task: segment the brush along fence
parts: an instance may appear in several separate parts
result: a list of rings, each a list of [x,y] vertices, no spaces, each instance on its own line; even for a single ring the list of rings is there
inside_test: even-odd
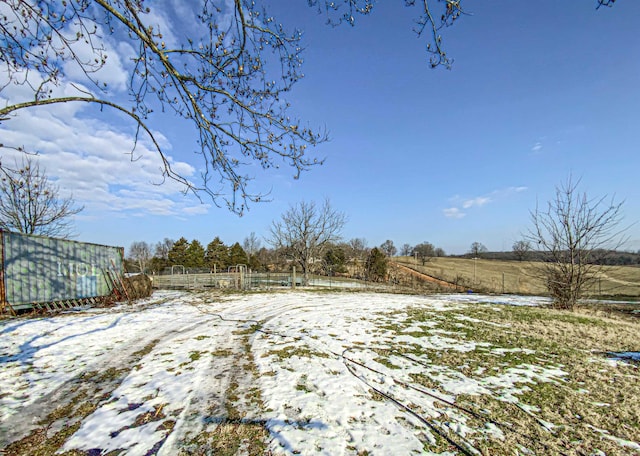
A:
[[[21,310],[38,309],[46,309],[50,310],[88,303],[94,303],[114,293],[119,287],[123,274],[123,248],[53,238],[41,236],[28,235],[0,230],[0,312],[9,312],[14,313]]]

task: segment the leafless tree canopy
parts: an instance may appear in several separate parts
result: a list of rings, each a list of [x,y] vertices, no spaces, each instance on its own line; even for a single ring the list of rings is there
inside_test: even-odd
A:
[[[290,115],[284,96],[302,76],[301,30],[288,30],[264,10],[260,1],[200,0],[191,5],[198,12],[188,26],[190,37],[169,41],[172,30],[162,30],[154,14],[159,4],[142,0],[67,0],[63,1],[5,0],[0,11],[0,65],[7,77],[0,87],[0,93],[11,86],[22,85],[32,96],[24,100],[14,101],[0,108],[0,123],[8,122],[16,111],[30,107],[72,102],[85,103],[119,111],[130,119],[136,130],[132,158],[140,134],[147,135],[164,162],[163,176],[177,180],[195,193],[208,193],[216,204],[226,204],[231,211],[243,213],[247,203],[263,200],[265,195],[249,192],[249,166],[257,164],[264,169],[286,165],[293,169],[294,177],[323,161],[308,155],[307,148],[325,141],[326,133],[308,127]],[[156,112],[173,112],[192,124],[197,136],[196,152],[203,157],[201,182],[193,182],[173,170],[150,124]],[[404,4],[419,8],[416,33],[428,35],[427,51],[432,57],[432,66],[450,65],[442,46],[439,30],[455,21],[462,14],[461,1],[416,2],[407,0]],[[110,57],[104,41],[108,35],[134,49],[127,87],[132,104],[117,102],[110,87],[98,78]],[[324,12],[329,22],[355,24],[355,16],[369,14],[373,7],[373,0],[308,0],[310,5]],[[75,93],[62,95],[55,88],[81,73],[85,80],[75,83]],[[19,144],[0,144],[4,147],[21,148]],[[428,4],[433,2],[439,13],[432,12]]]
[[[129,259],[135,263],[140,273],[144,273],[152,257],[151,246],[147,242],[143,241],[134,241],[131,245],[129,251]]]
[[[40,168],[38,164],[32,157],[27,155],[20,164],[16,162],[13,168],[7,166],[0,161],[0,229],[28,234],[43,235],[62,238],[68,238],[73,236],[73,216],[82,211],[83,207],[76,207],[72,197],[62,198],[58,186],[48,180],[45,170]]]
[[[333,209],[327,199],[320,208],[313,202],[301,202],[291,207],[277,220],[272,223],[269,241],[275,249],[281,249],[285,255],[302,269],[305,284],[307,284],[311,266],[315,260],[320,260],[326,246],[340,240],[340,233],[346,222],[346,215]]]
[[[568,309],[572,309],[583,294],[587,285],[596,279],[601,267],[597,264],[606,251],[619,249],[626,241],[624,234],[625,229],[620,227],[622,216],[621,210],[623,203],[616,203],[614,198],[605,197],[593,199],[578,191],[579,181],[575,182],[570,177],[566,183],[556,187],[555,198],[547,203],[546,209],[537,208],[531,213],[532,227],[526,239],[547,255],[546,262],[541,263],[541,272],[544,276],[556,307]]]
[[[174,241],[168,238],[164,238],[164,240],[156,243],[154,250],[154,256],[164,260],[168,259],[168,255],[169,251],[173,248]]]
[[[423,265],[436,255],[434,246],[428,242],[422,242],[414,247],[413,253],[420,259]]]
[[[519,261],[525,260],[529,254],[531,250],[531,245],[530,241],[526,240],[520,240],[513,243],[512,249],[515,256]]]
[[[430,64],[432,68],[440,66],[450,68],[453,62],[446,54],[443,45],[441,30],[446,27],[450,26],[465,13],[462,7],[463,0],[433,0],[427,1],[405,0],[405,7],[418,7],[419,13],[415,20],[414,30],[418,36],[427,35],[426,50],[430,60]],[[322,0],[308,0],[309,5],[317,7],[318,11],[326,14],[328,23],[335,25],[345,23],[355,25],[357,16],[370,14],[374,8],[375,0],[344,0],[340,1]]]
[[[261,242],[255,232],[251,232],[249,236],[245,237],[243,244],[243,248],[247,255],[251,256],[255,254],[260,250],[261,246]]]
[[[391,257],[396,255],[397,251],[397,249],[394,244],[393,241],[388,239],[380,245],[380,249],[387,257]]]
[[[483,244],[479,242],[473,242],[470,248],[469,253],[470,254],[474,257],[479,257],[484,253],[488,251],[486,246]]]

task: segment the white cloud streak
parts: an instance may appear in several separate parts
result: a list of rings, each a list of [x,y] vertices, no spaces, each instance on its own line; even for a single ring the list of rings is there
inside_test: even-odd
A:
[[[480,208],[492,203],[506,198],[513,194],[520,193],[526,191],[528,188],[524,186],[514,186],[496,190],[495,190],[486,195],[469,198],[464,199],[457,195],[449,200],[455,203],[455,206],[443,209],[444,216],[448,218],[460,219],[466,216],[466,214],[463,210],[468,210],[474,208]]]
[[[443,213],[445,217],[450,218],[458,219],[463,218],[466,214],[456,207],[453,207],[449,208],[443,209]]]
[[[202,204],[194,197],[184,194],[184,186],[172,180],[163,181],[162,174],[163,164],[157,151],[140,138],[133,158],[130,153],[134,143],[133,136],[99,120],[82,118],[79,113],[65,120],[51,109],[39,108],[23,111],[0,128],[3,142],[22,146],[27,150],[39,153],[38,161],[47,171],[48,176],[58,184],[63,192],[73,195],[77,202],[84,205],[86,216],[124,212],[133,215],[178,215],[202,213],[207,211],[209,205]],[[175,161],[169,156],[170,161],[175,170],[188,178],[195,175],[195,169],[188,163]],[[3,160],[21,159],[21,153],[9,149],[3,149]],[[153,132],[161,137],[161,133]]]
[[[491,202],[491,198],[487,197],[476,197],[471,199],[465,200],[462,204],[462,208],[467,209],[473,207],[481,207],[490,202]]]

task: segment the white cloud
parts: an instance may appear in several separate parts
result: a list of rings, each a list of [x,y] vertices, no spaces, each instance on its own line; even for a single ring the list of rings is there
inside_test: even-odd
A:
[[[531,152],[535,154],[536,153],[540,152],[543,148],[543,147],[542,143],[538,141],[531,147]]]
[[[458,219],[463,217],[467,214],[461,210],[464,209],[470,209],[475,207],[479,208],[496,201],[504,199],[515,193],[520,193],[529,189],[525,186],[514,186],[495,190],[486,195],[469,198],[464,199],[457,195],[449,199],[455,206],[447,208],[443,210],[445,217]]]
[[[443,210],[445,217],[450,218],[458,219],[463,218],[466,214],[462,212],[459,208],[455,207],[450,207],[452,208],[447,208]]]
[[[156,39],[161,42],[164,41],[168,48],[174,48],[179,46],[179,42],[173,31],[175,27],[167,15],[164,8],[154,7],[145,12],[140,16],[146,27],[152,26],[154,33],[160,33],[163,37]],[[180,16],[175,13],[173,19],[177,20]],[[192,20],[196,20],[192,12],[191,16]],[[185,8],[181,8],[183,14],[185,12]],[[166,6],[170,6],[168,3]]]
[[[476,197],[471,199],[465,200],[462,204],[462,208],[467,209],[475,206],[480,207],[481,207],[488,203],[492,201],[491,198],[487,197]]]
[[[45,168],[50,179],[55,181],[66,194],[72,193],[76,201],[86,207],[81,217],[90,218],[100,215],[143,215],[147,214],[176,216],[206,213],[210,207],[184,191],[184,185],[162,176],[164,164],[148,137],[141,133],[132,156],[135,132],[130,119],[107,109],[102,111],[87,103],[76,102],[58,104],[21,110],[0,125],[0,143],[10,147],[24,147],[27,151],[39,153],[38,161]],[[127,86],[127,66],[131,66],[130,56],[135,52],[131,45],[112,36],[97,23],[97,33],[108,57],[104,66],[94,75],[95,79],[108,84],[109,98],[117,102],[117,98]],[[33,87],[38,87],[44,79],[35,70],[15,77],[25,79],[29,82],[21,85],[7,84],[7,74],[0,71],[0,105],[9,105],[33,99]],[[97,93],[96,89],[77,66],[65,66],[64,78],[56,85],[51,85],[52,97]],[[197,170],[190,164],[171,157],[171,143],[159,132],[153,132],[174,172],[187,179],[197,179]],[[153,13],[146,16],[149,22],[162,30],[163,36],[168,42],[174,39],[171,24],[176,18],[162,11],[161,15]],[[80,59],[93,60],[92,48],[81,40],[74,45],[73,50]],[[6,161],[21,160],[21,153],[9,148],[0,148],[0,155]],[[63,32],[70,36],[75,36],[72,24]]]
[[[201,204],[198,199],[184,192],[184,186],[172,180],[162,180],[162,162],[157,151],[150,147],[142,137],[138,143],[133,161],[130,153],[134,142],[131,134],[118,130],[100,120],[75,117],[64,119],[54,114],[49,108],[22,110],[15,118],[3,123],[0,129],[4,144],[24,146],[27,150],[40,152],[38,159],[50,178],[56,181],[63,192],[72,193],[77,202],[85,206],[85,215],[127,212],[132,215],[173,215],[205,213],[210,206]],[[195,168],[187,163],[176,160],[168,156],[169,161],[177,172],[187,178],[194,177]],[[20,158],[20,153],[9,149],[1,149],[4,159]]]
[[[83,23],[87,28],[92,29],[95,24],[96,30],[96,36],[93,41],[94,46],[96,42],[105,49],[102,51],[107,57],[105,62],[99,70],[89,75],[95,81],[108,84],[109,88],[121,91],[126,90],[128,78],[128,73],[125,71],[123,61],[128,60],[130,53],[124,54],[122,59],[119,51],[123,51],[127,49],[113,42],[112,37],[104,29],[101,25],[87,20]],[[80,31],[77,23],[73,23],[62,33],[73,43],[72,50],[78,60],[82,62],[93,62],[98,55],[90,43],[80,40],[73,42],[76,33]],[[66,77],[71,80],[89,83],[82,67],[76,63],[75,59],[67,59],[64,65],[64,72]]]

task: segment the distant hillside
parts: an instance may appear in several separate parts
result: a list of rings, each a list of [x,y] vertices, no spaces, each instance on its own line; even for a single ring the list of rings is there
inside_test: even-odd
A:
[[[598,252],[597,256],[604,259],[598,264],[611,265],[622,265],[627,266],[640,265],[640,252],[628,252],[611,250],[609,251]],[[513,261],[519,261],[516,255],[513,251],[508,251],[504,252],[484,252],[481,256],[482,259]],[[527,253],[526,260],[531,261],[542,261],[545,257],[545,252],[532,251]],[[464,258],[468,259],[472,258],[472,254],[468,253],[461,255],[449,255],[453,258]]]

